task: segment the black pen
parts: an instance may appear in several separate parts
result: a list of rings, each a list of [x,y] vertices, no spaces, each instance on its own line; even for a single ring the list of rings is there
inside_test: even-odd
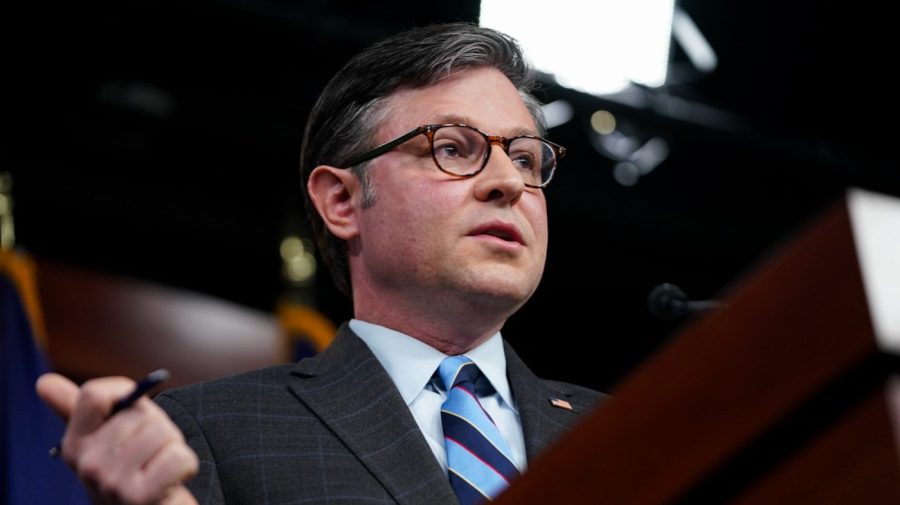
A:
[[[165,369],[159,369],[150,373],[136,384],[132,392],[116,401],[113,406],[107,418],[111,417],[120,411],[130,407],[140,398],[156,386],[165,381],[170,377],[169,371]],[[56,457],[60,456],[62,441],[61,441],[49,450],[50,457]]]

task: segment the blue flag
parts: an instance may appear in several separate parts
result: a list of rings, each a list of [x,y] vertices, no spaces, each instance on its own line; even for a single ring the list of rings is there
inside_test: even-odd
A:
[[[56,443],[64,432],[64,424],[37,396],[34,385],[38,377],[49,369],[46,361],[35,341],[17,289],[10,279],[0,273],[0,389],[0,473],[0,505],[78,505],[90,503],[87,494],[75,475],[62,461],[48,457],[48,449]]]

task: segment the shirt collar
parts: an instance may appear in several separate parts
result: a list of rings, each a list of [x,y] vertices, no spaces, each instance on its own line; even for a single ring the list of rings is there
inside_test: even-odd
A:
[[[440,363],[447,355],[410,336],[382,326],[355,319],[349,323],[351,329],[364,341],[387,372],[398,389],[406,404],[410,405],[426,387]],[[499,331],[483,343],[465,354],[476,364],[506,404],[515,410],[506,374],[506,359],[501,335]]]

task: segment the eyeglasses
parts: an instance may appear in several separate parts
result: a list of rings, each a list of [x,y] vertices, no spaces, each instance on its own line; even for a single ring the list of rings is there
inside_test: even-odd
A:
[[[537,136],[529,135],[522,135],[510,138],[499,136],[489,135],[474,127],[463,124],[439,124],[421,126],[350,160],[345,166],[350,167],[375,158],[387,152],[418,135],[423,134],[428,138],[433,160],[438,168],[443,172],[456,177],[472,177],[481,172],[487,164],[491,151],[490,144],[497,144],[501,146],[521,175],[525,186],[535,188],[543,188],[549,183],[554,174],[558,159],[564,157],[566,148]]]

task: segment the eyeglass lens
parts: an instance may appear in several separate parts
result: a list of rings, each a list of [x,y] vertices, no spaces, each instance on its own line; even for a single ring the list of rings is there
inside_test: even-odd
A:
[[[464,126],[445,126],[434,131],[433,140],[433,149],[434,159],[442,170],[457,175],[471,175],[482,169],[489,146],[488,139],[478,131]],[[510,143],[508,155],[515,166],[519,169],[525,183],[536,186],[541,184],[550,177],[556,162],[553,148],[541,140],[521,136]]]

